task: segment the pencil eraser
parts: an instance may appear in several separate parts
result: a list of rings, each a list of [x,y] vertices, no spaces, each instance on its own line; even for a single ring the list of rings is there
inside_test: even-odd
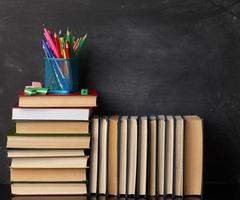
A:
[[[88,89],[87,89],[83,88],[85,89],[81,89],[81,95],[88,95]]]
[[[42,86],[41,82],[32,82],[32,87],[35,88],[42,88]]]

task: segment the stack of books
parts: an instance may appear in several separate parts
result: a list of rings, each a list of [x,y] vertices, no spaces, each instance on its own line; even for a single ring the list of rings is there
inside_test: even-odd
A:
[[[27,96],[22,93],[19,97],[19,106],[12,109],[12,119],[16,121],[16,130],[8,135],[7,139],[8,157],[11,158],[10,173],[12,194],[19,195],[66,195],[70,194],[75,195],[87,193],[87,172],[89,155],[86,155],[85,149],[90,149],[89,119],[93,107],[96,107],[97,96],[95,90],[90,89],[88,95],[82,95],[78,92],[67,95],[41,95]]]
[[[160,115],[151,117],[144,116],[140,117],[134,116],[126,116],[94,117],[92,120],[92,140],[90,170],[90,183],[89,192],[93,194],[136,196],[163,196],[172,195],[176,196],[193,195],[201,195],[202,191],[203,157],[203,122],[201,118],[197,116],[167,116]]]

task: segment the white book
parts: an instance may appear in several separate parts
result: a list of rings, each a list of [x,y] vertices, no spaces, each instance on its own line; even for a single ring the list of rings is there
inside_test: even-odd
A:
[[[130,119],[129,137],[128,148],[128,160],[127,185],[127,191],[128,195],[135,195],[136,183],[137,164],[137,143],[138,139],[137,134],[137,117],[135,116],[131,116]]]
[[[165,174],[165,194],[168,195],[172,195],[173,193],[173,174],[174,156],[174,120],[172,116],[167,116],[166,118],[167,122],[166,131],[166,149],[165,147],[166,155],[165,153],[166,157]]]
[[[128,127],[128,121],[127,123],[128,117],[126,116],[122,116],[120,122],[120,145],[119,151],[120,149],[119,155],[120,159],[119,157],[119,193],[121,195],[125,195],[126,193],[126,187],[127,169],[127,145]]]
[[[139,137],[139,159],[138,165],[139,169],[138,174],[138,195],[146,195],[147,179],[147,154],[148,133],[148,121],[146,116],[142,116],[140,120]]]
[[[97,116],[92,118],[91,131],[91,148],[90,165],[90,169],[89,184],[90,182],[89,191],[91,193],[97,193],[97,179],[98,161],[98,148],[99,124],[99,116],[98,118]]]
[[[158,137],[157,144],[157,194],[162,196],[163,194],[164,196],[164,186],[165,176],[164,172],[165,168],[165,118],[163,115],[159,115],[158,118],[158,124],[157,139]]]
[[[107,144],[108,126],[108,122],[106,118],[104,117],[102,118],[101,119],[100,125],[99,142],[99,157],[98,182],[98,193],[101,194],[106,194],[107,180]]]
[[[85,121],[89,120],[89,118],[92,112],[92,109],[86,108],[17,108],[17,107],[12,109],[12,119],[15,120],[78,120]]]

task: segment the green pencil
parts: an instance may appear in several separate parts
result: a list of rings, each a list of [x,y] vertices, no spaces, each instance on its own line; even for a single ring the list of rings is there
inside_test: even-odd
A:
[[[68,42],[69,43],[70,55],[72,56],[74,54],[73,49],[73,37],[68,28],[67,27],[67,31],[66,34],[64,38],[65,38],[65,42]]]
[[[82,37],[81,37],[75,52],[75,56],[77,56],[79,54],[80,50],[84,45],[86,42],[87,34],[86,34]]]

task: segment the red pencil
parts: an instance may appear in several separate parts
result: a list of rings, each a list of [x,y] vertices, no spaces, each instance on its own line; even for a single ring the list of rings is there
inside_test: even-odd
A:
[[[58,37],[56,32],[54,32],[54,36],[53,40],[54,38],[54,43],[59,54],[59,56],[60,54],[62,58],[63,55],[61,53],[59,41]]]
[[[66,58],[70,58],[70,51],[68,42],[66,42],[65,46]]]

